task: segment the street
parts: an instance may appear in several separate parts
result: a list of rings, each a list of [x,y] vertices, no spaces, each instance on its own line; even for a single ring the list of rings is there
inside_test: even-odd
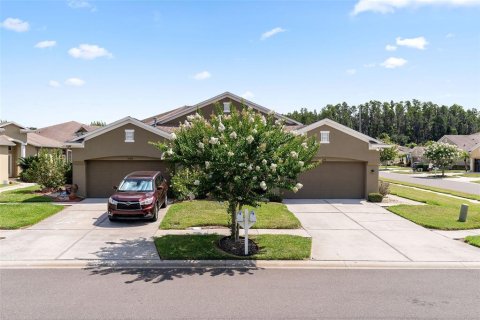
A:
[[[106,269],[93,267],[89,269],[0,269],[1,319],[143,319],[166,318],[216,319],[231,318],[256,319],[330,318],[397,319],[413,318],[448,319],[478,319],[480,311],[480,270],[394,270],[268,269],[260,270],[238,269],[144,269],[133,268]]]

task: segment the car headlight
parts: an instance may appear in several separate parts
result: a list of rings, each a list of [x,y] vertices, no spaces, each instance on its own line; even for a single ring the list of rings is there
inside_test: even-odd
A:
[[[111,197],[110,197],[108,201],[109,203],[113,205],[117,205],[118,202]]]
[[[154,199],[154,197],[150,197],[140,201],[140,205],[149,205],[153,203]]]

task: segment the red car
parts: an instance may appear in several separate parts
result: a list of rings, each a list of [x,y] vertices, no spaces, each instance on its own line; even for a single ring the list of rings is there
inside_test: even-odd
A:
[[[124,178],[118,187],[113,187],[116,191],[108,200],[108,216],[111,221],[121,218],[135,218],[148,219],[155,222],[158,218],[158,210],[167,206],[167,197],[168,185],[166,180],[159,171],[137,171],[131,173]]]

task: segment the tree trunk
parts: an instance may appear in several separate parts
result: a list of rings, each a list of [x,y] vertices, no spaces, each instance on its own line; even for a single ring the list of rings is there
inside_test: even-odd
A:
[[[236,219],[236,214],[237,204],[234,202],[230,202],[229,205],[228,209],[230,214],[231,214],[231,234],[230,236],[232,240],[238,241],[239,237],[238,227]]]

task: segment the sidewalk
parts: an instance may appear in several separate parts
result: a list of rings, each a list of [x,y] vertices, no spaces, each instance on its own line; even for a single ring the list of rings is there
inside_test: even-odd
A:
[[[20,182],[22,183],[15,184],[11,186],[0,188],[0,193],[7,191],[9,191],[24,188],[36,185],[35,183],[28,183]]]
[[[445,230],[436,230],[432,229],[431,231],[435,233],[439,234],[450,239],[457,240],[466,238],[468,236],[480,236],[480,229],[457,230],[453,230],[449,231]]]

